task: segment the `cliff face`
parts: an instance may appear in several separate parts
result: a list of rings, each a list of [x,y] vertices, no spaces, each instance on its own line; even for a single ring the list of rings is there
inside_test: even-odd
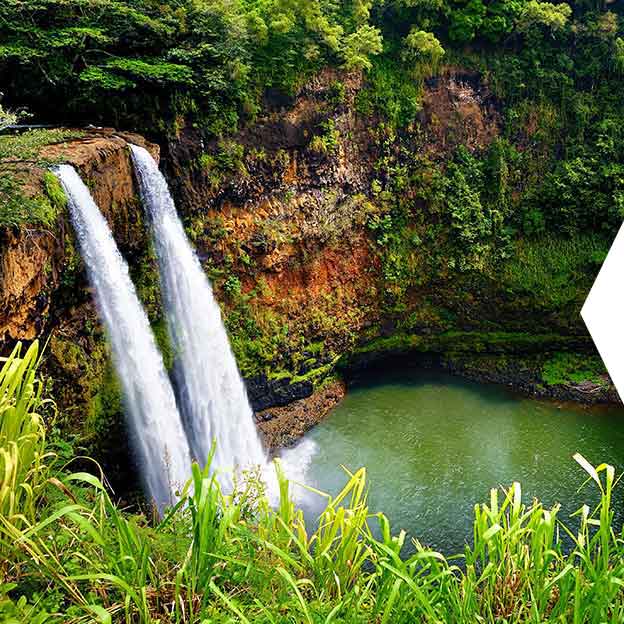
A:
[[[65,315],[66,310],[56,307],[55,302],[69,294],[85,299],[77,293],[63,293],[77,260],[73,255],[72,242],[73,236],[66,212],[62,213],[51,227],[26,224],[20,227],[5,227],[0,230],[0,341],[30,340],[45,333]],[[144,139],[136,135],[128,135],[124,138],[111,132],[95,133],[60,143],[44,146],[37,152],[37,164],[22,166],[23,188],[29,197],[46,196],[44,176],[46,169],[39,163],[52,162],[65,162],[74,166],[89,183],[96,201],[112,227],[119,245],[127,250],[144,248],[146,240],[137,226],[141,223],[140,212],[126,139],[147,145]],[[158,146],[150,144],[149,148],[154,156],[160,155]],[[10,161],[0,162],[10,172]]]
[[[58,268],[60,263],[58,242],[53,234],[45,231],[29,233],[4,230],[0,235],[0,335],[3,341],[22,339],[31,340],[41,334],[45,326],[45,319],[49,311],[50,299],[47,286],[50,279],[54,282],[58,279]]]
[[[309,84],[295,99],[266,101],[266,114],[238,136],[223,142],[207,144],[193,127],[182,128],[179,137],[170,143],[165,164],[190,232],[220,287],[225,306],[233,313],[230,327],[241,366],[247,375],[283,367],[298,377],[327,365],[360,342],[362,334],[370,330],[369,338],[392,331],[397,319],[407,314],[395,314],[386,297],[384,256],[371,225],[389,212],[381,189],[389,176],[382,163],[402,157],[403,146],[386,132],[380,121],[358,113],[357,99],[361,89],[361,76],[326,71]],[[431,84],[425,94],[420,120],[408,133],[405,144],[425,158],[444,160],[460,143],[475,151],[484,149],[499,132],[499,120],[491,97],[475,76],[451,72]],[[413,291],[408,294],[410,310],[419,306],[425,296]],[[236,312],[250,315],[255,327],[239,327]],[[404,260],[418,263],[426,248]]]
[[[435,185],[460,150],[465,161],[492,151],[502,133],[501,106],[478,75],[450,68],[426,86],[418,119],[399,133],[366,110],[360,75],[324,71],[291,99],[268,93],[262,114],[235,137],[211,141],[192,125],[179,120],[179,133],[163,145],[162,162],[191,238],[214,284],[261,429],[272,447],[289,441],[313,424],[343,396],[344,386],[331,380],[336,371],[349,372],[385,356],[411,355],[428,365],[440,365],[474,377],[514,383],[528,392],[607,400],[615,398],[597,363],[588,393],[565,381],[578,356],[585,362],[597,360],[577,312],[597,270],[578,250],[570,280],[557,275],[554,289],[544,291],[532,275],[556,273],[547,263],[554,242],[507,241],[502,252],[483,235],[478,214],[457,214],[440,206],[445,194]],[[68,428],[96,444],[112,469],[125,461],[120,395],[66,211],[61,210],[51,226],[24,225],[0,228],[0,340],[6,352],[14,341],[50,336],[46,364]],[[25,197],[49,196],[44,165],[66,161],[77,167],[111,225],[169,364],[171,359],[159,303],[158,280],[134,180],[127,141],[147,146],[158,158],[158,147],[136,136],[99,129],[42,145],[33,160],[0,159],[0,167],[11,171],[18,166]],[[499,236],[492,225],[487,236]],[[453,255],[464,244],[463,256]]]
[[[77,434],[81,442],[88,445],[113,474],[128,461],[119,390],[110,363],[105,337],[99,323],[64,201],[64,193],[49,172],[49,166],[62,162],[72,164],[89,186],[96,201],[109,223],[120,249],[135,267],[149,264],[147,235],[133,175],[128,142],[144,145],[158,159],[160,149],[137,135],[116,133],[108,130],[86,132],[61,131],[39,132],[31,138],[3,137],[2,141],[17,143],[20,154],[24,149],[21,145],[36,142],[36,148],[28,148],[29,160],[9,158],[0,161],[0,174],[15,180],[14,191],[23,203],[33,200],[56,206],[56,212],[47,224],[28,222],[0,227],[0,342],[2,355],[8,352],[16,340],[49,339],[44,356],[44,369],[52,386],[52,394],[60,409],[56,424],[69,433]]]
[[[555,354],[569,351],[587,353],[598,371],[594,381],[605,389],[590,395],[567,388],[564,394],[588,400],[613,398],[578,312],[598,267],[578,252],[567,278],[552,261],[553,250],[569,242],[511,240],[496,230],[496,214],[486,226],[466,207],[470,194],[454,206],[444,205],[446,189],[438,183],[457,157],[496,160],[497,149],[504,144],[501,107],[479,75],[452,67],[427,83],[417,120],[399,132],[364,110],[361,76],[326,70],[291,99],[268,94],[262,116],[237,136],[210,142],[193,126],[182,126],[178,136],[167,144],[164,163],[189,231],[218,289],[237,358],[258,403],[275,389],[290,400],[308,394],[339,365],[346,371],[384,355],[405,353],[435,355],[435,364],[489,379],[495,355],[499,381],[516,381],[518,361],[530,380],[518,387],[547,395],[541,372]],[[512,173],[501,169],[498,176],[502,188]],[[452,184],[469,183],[470,170]]]

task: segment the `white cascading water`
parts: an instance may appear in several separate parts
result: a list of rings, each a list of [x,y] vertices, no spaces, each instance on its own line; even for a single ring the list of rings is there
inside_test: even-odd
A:
[[[188,241],[165,179],[151,155],[143,147],[131,146],[134,163],[143,202],[151,220],[160,273],[164,306],[176,359],[174,375],[179,391],[180,405],[193,457],[203,466],[215,439],[216,447],[213,465],[223,488],[230,489],[232,484],[232,470],[258,466],[265,468],[267,461],[253,418],[245,387],[232,352],[220,310],[199,259]]]
[[[107,222],[95,203],[88,189],[72,166],[62,165],[56,168],[56,172],[67,194],[71,217],[90,281],[95,291],[96,303],[110,340],[114,362],[123,390],[129,428],[146,492],[161,513],[166,506],[174,502],[175,490],[181,487],[190,476],[190,451],[171,385],[146,315],[140,303],[129,275],[127,264],[119,252]]]

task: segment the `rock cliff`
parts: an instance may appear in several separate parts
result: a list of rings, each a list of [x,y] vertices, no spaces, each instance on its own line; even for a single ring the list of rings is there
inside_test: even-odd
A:
[[[565,279],[547,294],[525,278],[533,271],[551,271],[538,257],[535,242],[513,241],[497,257],[488,245],[472,246],[462,258],[453,255],[464,233],[438,206],[439,200],[430,188],[459,148],[478,156],[491,148],[502,133],[500,104],[479,75],[450,67],[426,86],[418,119],[399,134],[365,110],[361,75],[325,70],[292,98],[268,92],[261,115],[237,135],[215,140],[180,118],[177,134],[161,142],[162,166],[169,179],[189,235],[213,281],[260,426],[272,447],[289,441],[315,423],[343,395],[344,387],[333,380],[338,370],[344,376],[385,356],[410,356],[474,377],[512,383],[527,392],[596,401],[616,398],[578,315],[583,295],[588,290],[597,267],[579,253],[572,287]],[[43,197],[57,212],[47,223],[7,223],[0,228],[0,341],[5,352],[14,341],[50,337],[45,361],[68,427],[97,445],[110,462],[124,462],[120,396],[65,209],[45,171],[54,162],[73,163],[89,185],[131,267],[133,276],[168,363],[172,358],[160,312],[158,280],[134,180],[127,142],[145,145],[158,157],[160,148],[139,136],[110,130],[84,130],[41,136],[35,150],[31,145],[28,158],[13,154],[0,159],[0,171],[15,178],[24,201]],[[575,358],[594,363],[583,383],[565,380],[577,365]]]

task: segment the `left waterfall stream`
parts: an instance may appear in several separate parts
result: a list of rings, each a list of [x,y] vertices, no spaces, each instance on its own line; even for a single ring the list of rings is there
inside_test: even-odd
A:
[[[189,447],[170,381],[145,312],[139,300],[129,274],[128,267],[116,244],[108,224],[81,178],[71,165],[60,165],[53,170],[60,180],[67,195],[71,218],[90,283],[94,289],[96,305],[110,342],[113,360],[123,391],[127,423],[146,495],[154,503],[161,515],[165,507],[175,502],[176,493],[191,475],[191,464]]]

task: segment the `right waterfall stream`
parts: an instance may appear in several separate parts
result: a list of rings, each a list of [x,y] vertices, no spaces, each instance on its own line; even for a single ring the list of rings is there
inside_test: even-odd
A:
[[[221,485],[228,490],[232,485],[232,469],[266,465],[267,459],[253,419],[253,413],[230,345],[219,307],[214,297],[211,286],[196,254],[187,238],[165,179],[151,155],[143,148],[132,145],[131,150],[143,202],[150,218],[159,266],[164,309],[175,355],[174,374],[179,393],[179,403],[193,458],[203,467],[214,439],[217,443],[212,467],[217,470]]]

